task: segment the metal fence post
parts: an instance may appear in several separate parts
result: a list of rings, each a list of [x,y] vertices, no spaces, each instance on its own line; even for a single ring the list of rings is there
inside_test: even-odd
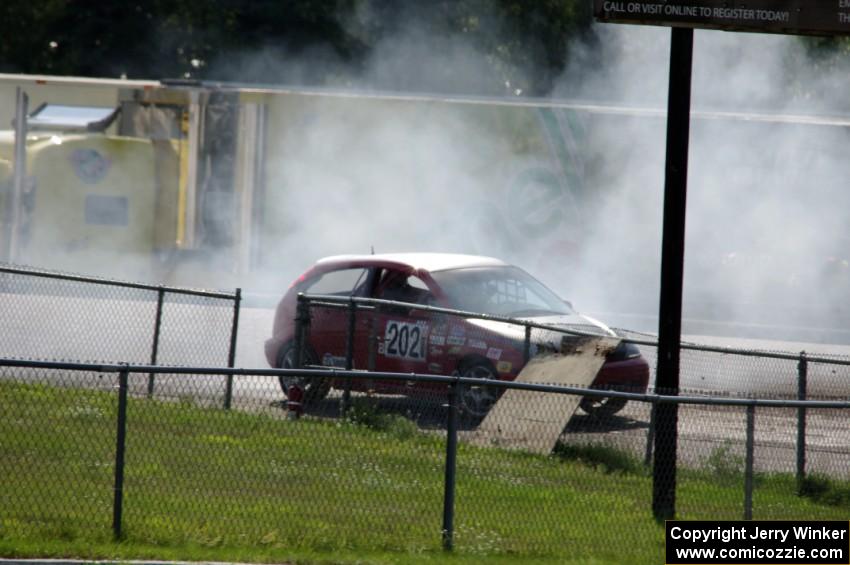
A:
[[[442,539],[443,549],[450,552],[453,548],[453,534],[454,506],[456,475],[457,435],[458,413],[458,397],[461,385],[455,382],[450,385],[447,421],[446,455]]]
[[[309,305],[307,300],[303,293],[299,293],[297,297],[297,303],[295,321],[295,332],[293,344],[294,350],[293,368],[301,368],[303,361],[303,355],[305,332],[306,325],[309,318]]]
[[[346,338],[346,357],[345,368],[348,372],[353,369],[354,343],[354,339],[356,328],[356,323],[357,307],[356,303],[352,298],[349,303],[348,320],[348,324]],[[345,381],[340,410],[343,417],[350,409],[351,395],[351,378],[347,377]]]
[[[28,126],[27,122],[29,98],[22,88],[16,87],[16,109],[14,127],[13,174],[11,191],[4,201],[6,230],[4,234],[6,241],[6,247],[3,254],[4,260],[10,263],[18,262],[21,243],[21,225],[23,218],[23,209],[24,193],[27,174],[26,167],[26,142]]]
[[[803,482],[805,478],[806,454],[806,408],[802,406],[797,409],[797,433],[796,466],[796,477],[798,494],[803,492]],[[798,400],[806,400],[807,394],[807,384],[808,364],[806,352],[802,350],[798,364]]]
[[[747,405],[746,412],[746,450],[745,465],[744,488],[744,520],[752,520],[752,503],[754,476],[753,478],[754,455],[754,426],[755,404]]]
[[[297,369],[302,368],[305,360],[304,351],[306,344],[306,335],[310,321],[309,300],[303,293],[298,293],[297,298],[297,303],[295,319],[295,326],[293,340],[293,355],[290,368]],[[291,420],[297,420],[303,413],[306,401],[305,395],[307,391],[305,379],[301,375],[296,380],[287,386],[286,391],[287,418]]]
[[[125,369],[119,373],[119,391],[117,421],[116,448],[113,511],[113,534],[115,540],[119,540],[122,534],[123,489],[125,460],[126,426],[128,379],[129,371]]]
[[[644,458],[644,466],[648,468],[652,465],[653,446],[655,434],[655,429],[657,409],[657,403],[653,402],[651,406],[650,415],[649,426],[648,426],[646,442]]]
[[[150,365],[156,365],[158,357],[158,350],[160,338],[163,307],[165,291],[164,287],[159,287],[157,293],[157,302],[155,323],[152,347],[150,361]],[[155,377],[153,372],[148,373],[147,395],[148,399],[152,397],[154,392],[154,383]]]
[[[531,326],[527,325],[525,327],[524,340],[523,353],[523,357],[524,363],[528,363],[530,359],[531,332]]]
[[[233,368],[235,364],[237,338],[239,323],[239,317],[241,302],[241,288],[235,288],[234,305],[231,334],[229,354],[228,357],[228,367]],[[224,402],[224,408],[229,411],[232,401],[233,379],[233,374],[226,375],[226,386]]]

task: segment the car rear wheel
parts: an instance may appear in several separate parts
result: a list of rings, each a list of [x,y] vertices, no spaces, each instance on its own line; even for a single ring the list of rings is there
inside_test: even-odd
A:
[[[326,397],[330,389],[330,379],[322,378],[314,378],[295,376],[280,376],[279,380],[282,391],[288,396],[288,392],[291,386],[299,386],[303,392],[303,402],[308,405],[320,401]],[[278,368],[289,369],[295,367],[295,350],[293,342],[289,342],[282,347],[278,359]],[[318,364],[316,355],[307,347],[303,353],[302,366]]]
[[[622,410],[627,403],[627,399],[623,398],[601,397],[583,397],[580,402],[581,409],[590,416],[599,417],[607,417],[612,416]]]
[[[462,385],[460,391],[460,407],[465,415],[477,419],[483,418],[497,401],[501,393],[501,388],[483,385]],[[488,362],[479,360],[463,362],[456,373],[461,377],[485,380],[497,380],[496,372]]]

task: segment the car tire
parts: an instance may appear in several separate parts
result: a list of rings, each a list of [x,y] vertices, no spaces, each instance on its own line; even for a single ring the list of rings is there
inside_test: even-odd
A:
[[[331,386],[330,379],[324,378],[291,377],[279,376],[279,383],[284,394],[288,396],[289,387],[295,384],[300,385],[303,391],[303,401],[306,406],[320,401],[326,397],[330,390]],[[288,341],[280,350],[278,357],[277,367],[286,369],[294,367],[295,355],[295,350],[294,343]],[[302,360],[302,365],[317,365],[317,358],[310,348],[306,348],[304,352],[304,356]]]
[[[481,385],[461,385],[459,393],[459,407],[465,417],[469,419],[478,420],[483,419],[501,395],[503,388]],[[455,374],[462,377],[486,380],[498,380],[497,374],[490,362],[480,359],[469,359],[460,364]]]
[[[579,407],[587,414],[594,417],[603,418],[612,416],[621,411],[627,403],[627,399],[623,398],[603,397],[583,397],[580,402]]]

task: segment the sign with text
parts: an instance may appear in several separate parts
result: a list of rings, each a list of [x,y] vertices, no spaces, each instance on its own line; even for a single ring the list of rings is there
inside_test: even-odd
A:
[[[773,33],[823,35],[850,35],[850,0],[625,0],[594,0],[594,17],[603,22],[626,23]]]

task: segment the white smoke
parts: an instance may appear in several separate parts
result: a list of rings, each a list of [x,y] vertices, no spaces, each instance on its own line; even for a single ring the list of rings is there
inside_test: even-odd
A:
[[[782,123],[776,118],[796,114],[825,116],[838,114],[847,108],[834,74],[817,74],[799,38],[696,30],[694,45],[686,250],[685,317],[774,326],[827,326],[840,324],[841,305],[850,290],[847,266],[849,233],[841,211],[848,205],[845,159],[846,128]],[[595,213],[596,229],[583,251],[589,276],[576,288],[596,310],[653,314],[657,311],[661,213],[664,176],[664,119],[622,119],[609,123],[597,119],[599,147],[606,159],[600,189],[609,193]],[[580,52],[558,86],[559,94],[637,107],[666,108],[670,29],[606,24],[599,27],[601,52]],[[716,118],[715,112],[738,113],[738,117]],[[699,324],[691,324],[695,331],[719,331]],[[592,58],[594,66],[581,65]]]
[[[362,68],[352,69],[334,53],[320,49],[294,55],[271,46],[260,52],[208,63],[231,77],[235,68],[252,78],[275,61],[277,72],[267,73],[268,83],[298,86],[330,74],[329,85],[344,90],[391,89],[399,96],[325,96],[290,94],[278,98],[269,114],[265,196],[261,239],[262,273],[250,273],[237,283],[248,291],[278,293],[319,257],[333,254],[406,251],[446,251],[493,255],[524,266],[582,309],[604,314],[605,320],[652,329],[658,305],[666,107],[670,28],[596,24],[597,41],[565,46],[572,57],[546,104],[567,101],[658,111],[652,117],[639,112],[598,113],[560,108],[513,107],[517,85],[536,73],[502,67],[464,35],[428,28],[412,20],[381,40]],[[685,316],[799,326],[838,322],[835,312],[846,302],[848,239],[843,213],[848,204],[845,158],[846,128],[765,122],[752,118],[793,114],[832,115],[850,110],[842,81],[847,69],[826,69],[793,37],[697,30],[695,35],[686,257]],[[505,94],[504,104],[441,102],[460,91]],[[748,117],[705,119],[705,115],[718,112],[752,114]]]
[[[275,252],[291,277],[321,255],[375,251],[453,251],[495,255],[524,266],[583,309],[609,314],[639,314],[619,319],[651,330],[658,305],[664,172],[665,118],[669,63],[669,28],[598,24],[599,41],[593,47],[569,46],[573,55],[551,98],[660,111],[655,118],[633,113],[606,114],[573,112],[580,125],[573,139],[582,160],[583,186],[553,193],[543,177],[559,170],[558,157],[536,110],[417,101],[320,99],[298,101],[274,128],[283,138],[271,175],[269,215],[279,222]],[[847,236],[840,211],[847,205],[841,150],[846,135],[843,128],[772,123],[741,117],[705,120],[704,115],[717,112],[766,115],[831,114],[843,107],[832,75],[821,77],[811,71],[811,60],[798,39],[784,36],[695,31],[685,296],[686,316],[756,324],[807,325],[818,324],[817,313],[830,313],[841,286]],[[458,37],[435,49],[428,35],[413,26],[379,45],[357,85],[379,84],[400,90],[474,90],[491,79],[485,55]],[[568,128],[564,110],[554,110],[562,135]],[[519,182],[527,171],[543,171],[542,177]]]

